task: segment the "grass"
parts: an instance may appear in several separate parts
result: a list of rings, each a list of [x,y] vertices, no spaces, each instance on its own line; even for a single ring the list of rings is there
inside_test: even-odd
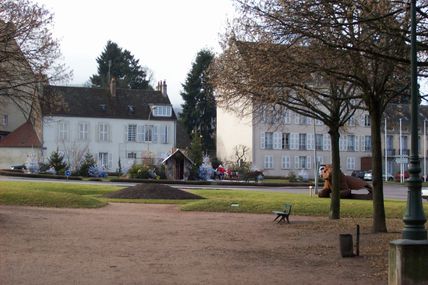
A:
[[[294,194],[282,192],[278,192],[229,190],[191,190],[192,193],[202,196],[207,199],[187,203],[181,206],[181,210],[192,211],[213,211],[222,212],[227,211],[236,212],[259,213],[271,213],[271,211],[281,209],[283,203],[290,203],[293,205],[292,214],[299,215],[328,216],[330,207],[330,199],[321,199],[317,197],[311,197],[306,194]],[[343,199],[341,202],[341,217],[354,217],[369,218],[373,216],[372,201],[368,200],[349,200]],[[387,218],[402,218],[406,205],[406,201],[390,200],[385,200],[385,210]],[[238,202],[240,208],[230,207],[231,202]],[[425,212],[428,212],[428,205],[424,203]]]
[[[0,204],[9,205],[35,206],[48,207],[81,208],[95,208],[105,206],[108,202],[96,198],[97,195],[101,195],[105,193],[115,191],[121,188],[120,187],[105,185],[90,185],[67,182],[69,183],[17,182],[12,182],[0,181]]]
[[[179,204],[182,210],[189,211],[239,212],[252,213],[269,213],[273,210],[281,209],[283,203],[289,203],[293,205],[292,214],[297,215],[328,216],[330,205],[330,199],[321,199],[317,197],[311,197],[306,194],[296,194],[281,192],[230,190],[191,190],[190,192],[206,198],[201,200],[160,200],[138,199],[112,199],[100,197],[106,193],[119,190],[124,187],[99,184],[101,185],[92,185],[69,182],[65,183],[35,182],[18,182],[0,181],[0,204],[51,207],[86,208],[92,208],[101,207],[110,202],[171,204]],[[372,217],[372,201],[364,200],[341,200],[341,217],[368,218]],[[385,209],[387,218],[402,218],[407,201],[385,200]],[[231,202],[238,202],[240,207],[230,207]],[[425,211],[428,214],[428,203],[423,203]]]

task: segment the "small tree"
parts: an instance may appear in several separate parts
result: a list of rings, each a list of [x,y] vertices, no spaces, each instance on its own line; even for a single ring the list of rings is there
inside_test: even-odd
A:
[[[52,152],[48,160],[49,164],[50,167],[54,168],[56,173],[60,173],[64,172],[67,168],[67,164],[68,163],[64,162],[64,155],[60,154],[58,150],[53,152]]]
[[[195,164],[196,169],[198,169],[201,164],[202,166],[203,158],[202,143],[201,139],[201,135],[197,132],[196,132],[192,134],[192,140],[189,151],[189,156]]]
[[[87,177],[88,175],[89,177],[89,172],[88,172],[90,168],[91,167],[96,165],[96,161],[93,156],[93,155],[88,152],[87,152],[84,157],[84,159],[80,167],[79,171],[79,175]]]

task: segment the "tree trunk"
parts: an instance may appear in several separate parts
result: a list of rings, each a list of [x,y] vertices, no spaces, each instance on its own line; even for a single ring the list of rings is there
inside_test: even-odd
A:
[[[382,169],[382,162],[381,131],[381,113],[379,109],[374,112],[370,112],[371,120],[371,130],[372,158],[372,171],[373,193],[373,232],[376,233],[383,232],[387,232],[384,203],[383,184]]]
[[[340,219],[340,160],[339,143],[339,139],[340,135],[338,129],[339,128],[334,129],[330,128],[329,132],[331,140],[332,165],[332,188],[330,209],[329,216],[330,219]]]

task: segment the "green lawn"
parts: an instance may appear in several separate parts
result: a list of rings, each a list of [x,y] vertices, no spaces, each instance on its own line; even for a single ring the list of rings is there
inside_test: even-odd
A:
[[[330,200],[316,197],[311,197],[307,194],[295,194],[280,192],[229,190],[191,190],[191,192],[207,199],[199,200],[158,200],[136,199],[111,199],[99,197],[103,194],[118,190],[124,187],[105,185],[89,185],[70,182],[66,183],[35,182],[12,182],[0,181],[0,204],[11,205],[20,205],[49,207],[88,208],[101,207],[110,202],[157,203],[179,204],[182,210],[189,211],[243,212],[250,213],[270,213],[281,208],[283,203],[290,203],[294,206],[292,211],[294,215],[327,216],[329,212]],[[372,217],[372,201],[360,200],[341,200],[341,217]],[[402,218],[406,201],[385,200],[386,216],[389,218]],[[238,202],[240,207],[229,207],[232,202]],[[424,203],[425,213],[428,213],[428,203]]]

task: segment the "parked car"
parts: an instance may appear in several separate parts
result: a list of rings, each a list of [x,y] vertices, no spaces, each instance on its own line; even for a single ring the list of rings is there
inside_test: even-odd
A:
[[[25,164],[20,164],[22,165],[16,165],[10,166],[10,169],[13,170],[22,170],[20,171],[26,170],[26,168]]]
[[[428,200],[428,188],[422,188],[422,198],[423,198]]]
[[[372,173],[371,171],[367,171],[364,173],[364,177],[363,179],[367,181],[371,181],[372,179]]]
[[[354,170],[351,174],[351,176],[361,178],[359,179],[364,179],[364,174],[365,176],[366,171],[360,170]]]
[[[394,180],[394,176],[392,174],[388,173],[389,174],[384,175],[386,174],[383,174],[383,180],[387,179],[385,180],[389,181],[393,181]]]
[[[401,177],[400,172],[397,172],[394,177],[395,181],[399,181],[401,180],[400,177],[400,175]],[[408,179],[409,178],[409,174],[408,171],[404,171],[403,174],[404,179]]]

